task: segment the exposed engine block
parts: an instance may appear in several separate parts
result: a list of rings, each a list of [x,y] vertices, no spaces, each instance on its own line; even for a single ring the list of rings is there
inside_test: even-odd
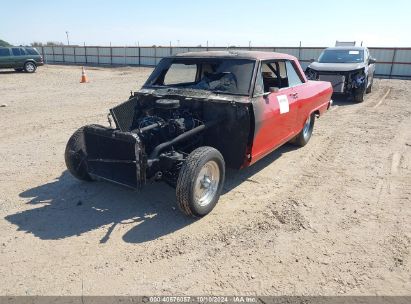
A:
[[[149,108],[144,110],[143,115],[139,115],[140,117],[135,120],[134,127],[130,132],[138,133],[144,144],[148,153],[156,146],[161,143],[174,138],[204,123],[187,109],[181,108],[179,100],[165,99],[160,99],[155,101],[154,108]]]

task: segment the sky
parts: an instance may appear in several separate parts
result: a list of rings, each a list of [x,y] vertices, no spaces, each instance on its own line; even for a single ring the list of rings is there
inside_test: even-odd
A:
[[[158,45],[191,46],[206,45],[208,40],[209,46],[248,46],[250,41],[252,46],[298,46],[301,40],[302,46],[333,46],[336,40],[345,41],[363,41],[365,46],[378,47],[388,46],[395,47],[411,47],[411,1],[407,0],[338,0],[305,0],[300,1],[292,0],[271,1],[257,0],[206,0],[202,1],[188,0],[164,0],[138,1],[126,0],[106,1],[86,0],[58,1],[54,0],[18,1],[0,0],[0,5],[2,12],[0,19],[0,39],[5,40],[14,45],[25,45],[35,41],[45,42],[56,41],[67,44],[66,30],[71,44],[132,46],[137,45],[145,46]]]

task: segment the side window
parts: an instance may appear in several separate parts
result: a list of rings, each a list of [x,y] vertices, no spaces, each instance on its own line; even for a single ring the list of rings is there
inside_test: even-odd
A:
[[[39,53],[37,53],[35,49],[26,48],[25,50],[27,54],[32,55],[39,55]]]
[[[302,83],[302,82],[298,74],[293,65],[290,61],[286,61],[286,66],[288,78],[288,83],[290,87],[298,85]]]
[[[279,76],[280,76],[278,69],[278,62],[263,62],[261,66],[261,72],[260,74],[262,79],[264,92],[269,92],[270,87],[275,87],[280,88],[281,86],[281,80]]]
[[[12,48],[12,54],[15,56],[20,56],[21,54],[20,49],[18,48]]]
[[[0,48],[0,57],[10,56],[10,52],[8,48]]]
[[[262,66],[261,64],[257,72],[255,84],[254,93],[254,97],[255,97],[264,93],[264,87],[262,75]]]
[[[20,48],[20,52],[21,54],[19,55],[27,55],[26,51],[22,48]]]
[[[280,76],[282,79],[286,79],[287,77],[287,73],[286,66],[284,61],[279,61],[278,64],[278,68]]]
[[[294,68],[294,67],[290,61],[279,60],[277,61],[267,62],[263,62],[262,64],[260,73],[257,75],[255,91],[258,95],[258,89],[257,85],[261,82],[261,78],[263,84],[264,92],[270,92],[270,87],[274,87],[279,89],[289,87],[295,86],[302,83],[302,81],[300,77]]]
[[[178,84],[189,83],[195,82],[197,73],[197,66],[196,64],[192,64],[188,65],[184,64],[175,63],[170,66],[170,67],[165,76],[164,81],[164,85]]]

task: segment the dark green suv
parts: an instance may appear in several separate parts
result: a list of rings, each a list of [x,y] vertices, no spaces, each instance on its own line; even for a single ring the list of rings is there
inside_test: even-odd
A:
[[[0,47],[0,69],[7,68],[13,68],[17,71],[23,71],[30,73],[36,72],[37,66],[43,65],[43,58],[35,48],[29,47]]]

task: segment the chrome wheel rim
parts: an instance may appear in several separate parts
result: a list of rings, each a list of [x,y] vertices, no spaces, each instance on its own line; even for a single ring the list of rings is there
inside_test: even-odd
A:
[[[217,192],[219,184],[220,178],[220,170],[218,164],[214,161],[209,161],[202,167],[198,176],[195,182],[194,194],[194,198],[198,205],[202,206],[202,207],[206,206],[211,203]]]
[[[29,63],[27,64],[26,65],[26,70],[30,72],[34,71],[34,65],[30,63]]]
[[[311,121],[311,114],[307,119],[304,125],[303,132],[303,136],[306,138],[309,134],[310,127]]]

